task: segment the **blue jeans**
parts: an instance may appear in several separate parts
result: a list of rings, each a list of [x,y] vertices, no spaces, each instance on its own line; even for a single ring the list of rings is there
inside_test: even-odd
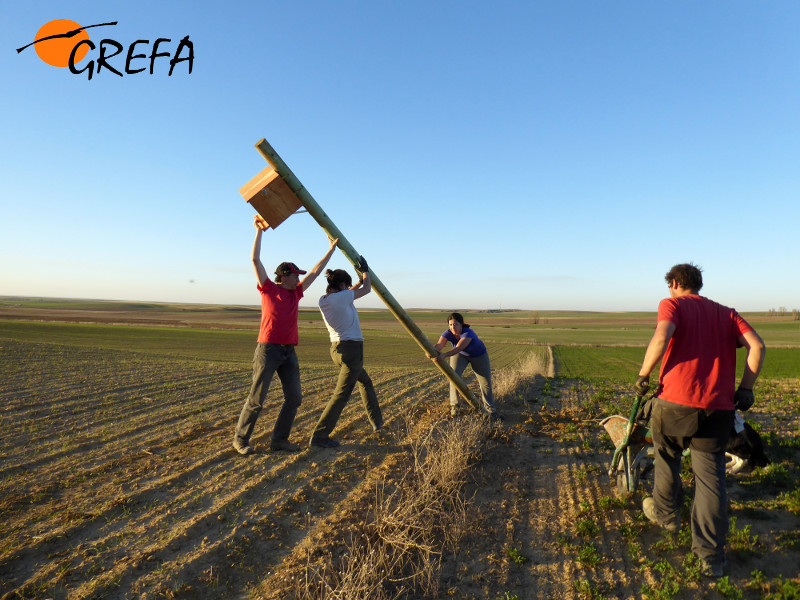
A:
[[[460,353],[450,357],[450,365],[460,377],[468,364],[471,365],[479,384],[484,408],[488,413],[492,414],[496,412],[496,408],[493,401],[493,396],[491,378],[491,369],[488,352],[478,357],[468,357],[461,354]],[[457,407],[459,404],[459,395],[455,385],[450,383],[450,403],[451,407]]]
[[[235,437],[244,443],[248,444],[256,422],[264,404],[273,375],[277,373],[283,389],[284,401],[279,413],[272,435],[272,441],[288,439],[298,409],[302,400],[298,359],[293,345],[258,343],[254,355],[252,385],[236,426]]]

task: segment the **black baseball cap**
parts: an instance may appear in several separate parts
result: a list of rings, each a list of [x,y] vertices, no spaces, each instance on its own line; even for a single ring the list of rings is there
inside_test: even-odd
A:
[[[294,274],[302,275],[307,273],[307,271],[301,269],[295,264],[291,262],[283,262],[276,268],[275,274],[279,276],[285,275]]]

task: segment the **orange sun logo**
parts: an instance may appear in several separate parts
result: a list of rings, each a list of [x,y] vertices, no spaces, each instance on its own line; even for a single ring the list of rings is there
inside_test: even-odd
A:
[[[80,42],[89,39],[87,32],[80,24],[68,19],[56,19],[45,24],[36,32],[34,48],[39,58],[48,64],[57,67],[65,67],[69,65],[70,56],[75,46]],[[74,58],[75,65],[85,57],[89,50],[88,46],[84,44],[78,50]]]
[[[58,67],[65,67],[70,65],[70,58],[77,45],[81,44],[80,48],[76,51],[72,64],[77,64],[86,56],[89,50],[89,44],[93,48],[86,30],[90,28],[117,25],[117,21],[86,26],[82,26],[74,21],[66,19],[56,19],[45,24],[38,30],[33,42],[16,49],[16,53],[20,53],[31,46],[35,46],[35,50],[40,59],[50,65]]]

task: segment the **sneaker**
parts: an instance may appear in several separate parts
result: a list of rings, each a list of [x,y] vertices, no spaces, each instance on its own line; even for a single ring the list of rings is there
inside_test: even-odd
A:
[[[504,416],[497,412],[495,412],[490,414],[490,421],[493,423],[502,423],[504,420]]]
[[[331,438],[318,439],[312,439],[310,443],[311,446],[321,448],[336,448],[340,446],[339,442]]]
[[[724,572],[727,566],[727,561],[724,556],[721,561],[711,562],[705,559],[700,559],[701,567],[701,573],[706,577],[718,579],[724,576]]]
[[[460,411],[458,406],[451,406],[450,411],[450,416],[451,418],[455,418],[459,416]]]
[[[276,451],[296,452],[300,451],[300,446],[296,444],[289,442],[288,439],[282,439],[280,440],[272,440],[270,446],[271,450]]]
[[[654,501],[652,497],[648,497],[644,499],[642,506],[645,516],[653,523],[661,527],[667,531],[674,533],[679,531],[680,527],[679,521],[662,522],[657,518]]]
[[[249,455],[253,453],[253,449],[247,442],[243,441],[239,438],[235,438],[233,442],[233,447],[240,455],[245,456]]]

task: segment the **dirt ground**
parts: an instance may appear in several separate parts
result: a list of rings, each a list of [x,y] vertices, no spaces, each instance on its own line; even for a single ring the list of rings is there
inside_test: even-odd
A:
[[[582,418],[582,408],[596,391],[588,383],[562,379],[555,388],[541,374],[529,380],[502,403],[506,421],[487,438],[465,486],[465,496],[470,498],[467,531],[454,552],[442,552],[439,594],[403,597],[426,598],[522,599],[657,598],[713,598],[730,597],[718,591],[718,583],[698,575],[677,585],[664,576],[663,560],[681,566],[689,549],[675,548],[678,538],[649,524],[640,511],[641,502],[653,483],[646,479],[635,495],[620,497],[607,473],[613,446],[595,418]],[[800,520],[794,513],[767,510],[755,518],[744,516],[738,501],[753,494],[731,478],[729,484],[733,517],[754,524],[753,533],[761,537],[761,551],[754,555],[730,555],[730,584],[741,586],[744,597],[761,598],[769,591],[769,586],[748,590],[745,584],[753,570],[761,570],[767,578],[783,576],[800,583],[797,546],[792,551],[780,550],[774,544],[783,532],[795,532]],[[273,590],[267,598],[293,597],[293,590],[302,579],[311,555],[345,553],[342,532],[347,530],[347,521],[365,512],[370,501],[368,492],[350,499],[350,505],[316,528],[303,543],[297,546],[261,589]],[[689,533],[684,521],[684,547]],[[581,524],[596,524],[582,529]]]
[[[374,371],[387,423],[386,431],[372,434],[356,400],[345,409],[337,432],[342,448],[285,454],[263,450],[275,410],[261,414],[254,456],[240,458],[230,447],[233,423],[241,405],[248,370],[242,366],[162,358],[155,362],[145,355],[43,344],[4,341],[0,347],[0,598],[290,598],[303,586],[304,569],[312,553],[344,554],[347,529],[368,515],[378,482],[397,479],[407,466],[410,441],[447,417],[446,390],[436,372]],[[686,543],[647,524],[639,510],[642,494],[619,501],[606,471],[613,447],[598,422],[602,416],[586,411],[597,391],[589,383],[540,375],[525,380],[497,401],[506,418],[478,448],[464,484],[468,525],[455,548],[442,553],[438,592],[425,598],[722,598],[716,584],[700,577],[683,579],[669,595],[665,582],[668,565],[681,566]],[[799,582],[798,515],[766,508],[749,508],[755,485],[731,480],[732,514],[761,538],[755,551],[731,555],[731,580],[749,598],[763,597],[765,588],[745,588],[755,569],[769,581],[779,576]],[[304,370],[304,404],[294,425],[297,442],[306,439],[332,386],[332,369]],[[798,428],[796,415],[788,416],[788,427]]]

